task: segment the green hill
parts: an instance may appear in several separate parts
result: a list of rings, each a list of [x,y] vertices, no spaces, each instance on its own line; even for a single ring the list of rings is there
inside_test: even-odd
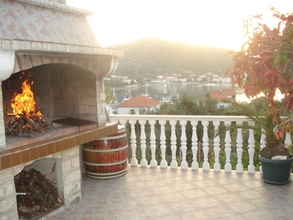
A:
[[[152,79],[152,78],[158,75],[170,75],[174,73],[179,74],[188,73],[192,73],[199,75],[203,73],[212,72],[223,76],[228,67],[232,65],[232,61],[230,56],[226,56],[227,52],[226,49],[209,46],[194,45],[168,41],[159,39],[147,38],[128,43],[111,46],[111,48],[123,50],[125,54],[125,58],[120,58],[117,70],[115,75],[125,75],[133,79],[141,80],[145,75]]]

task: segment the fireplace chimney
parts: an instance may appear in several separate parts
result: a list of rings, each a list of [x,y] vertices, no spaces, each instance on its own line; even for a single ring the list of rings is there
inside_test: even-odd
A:
[[[4,197],[0,198],[0,219],[18,219],[16,197],[14,185],[14,178],[24,167],[44,158],[55,158],[60,165],[57,169],[61,170],[63,182],[64,204],[68,207],[81,199],[80,183],[81,179],[80,146],[85,143],[116,133],[117,129],[117,124],[106,124],[104,83],[103,78],[114,73],[117,67],[119,58],[124,56],[123,51],[101,47],[88,22],[87,15],[93,15],[90,11],[66,5],[66,0],[0,0],[1,15],[0,20],[0,153],[0,187],[7,189]],[[5,116],[4,102],[12,96],[5,96],[13,91],[13,84],[7,82],[25,70],[34,70],[37,83],[33,84],[40,90],[36,94],[40,97],[47,97],[50,103],[49,108],[54,110],[52,117],[62,117],[62,111],[53,109],[63,100],[74,100],[70,104],[75,108],[73,113],[75,118],[84,119],[90,117],[98,126],[84,131],[76,131],[72,135],[65,134],[60,137],[48,139],[34,143],[23,141],[21,146],[12,146],[8,144],[5,134]],[[83,97],[73,89],[59,99],[58,92],[63,89],[52,84],[61,76],[61,82],[74,76],[78,78],[66,81],[66,85],[68,89],[73,82],[76,89],[87,91]],[[84,83],[89,82],[90,87]]]

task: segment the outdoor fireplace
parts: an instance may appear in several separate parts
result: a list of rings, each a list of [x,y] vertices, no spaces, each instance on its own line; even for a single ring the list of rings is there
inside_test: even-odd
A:
[[[81,200],[81,184],[82,166],[80,153],[82,144],[116,133],[118,129],[117,124],[106,123],[104,83],[103,78],[113,73],[117,69],[118,58],[123,56],[123,51],[101,48],[88,23],[86,16],[91,14],[91,12],[66,5],[64,0],[0,0],[0,10],[2,15],[0,19],[0,79],[1,83],[0,112],[0,219],[17,219],[18,217],[16,193],[24,193],[16,191],[14,180],[23,170],[28,171],[32,167],[43,175],[52,169],[52,163],[56,164],[53,174],[58,178],[54,180],[58,189],[58,196],[64,206],[58,209],[57,212]],[[55,128],[45,132],[13,135],[5,135],[5,129],[11,120],[12,115],[11,100],[15,92],[20,93],[22,84],[21,75],[27,72],[31,73],[30,80],[34,82],[31,87],[36,105],[37,110],[40,110],[44,119],[49,125],[56,124]],[[70,124],[61,124],[64,118],[83,122],[88,121],[93,123],[80,125]],[[45,171],[39,168],[46,167]]]

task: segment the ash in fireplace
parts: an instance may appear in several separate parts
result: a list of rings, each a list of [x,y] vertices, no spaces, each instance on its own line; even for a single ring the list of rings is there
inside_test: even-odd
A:
[[[60,207],[62,203],[58,196],[58,190],[54,183],[47,178],[38,171],[33,168],[28,171],[23,171],[15,177],[15,183],[17,195],[17,200],[18,212],[20,219],[37,219]]]

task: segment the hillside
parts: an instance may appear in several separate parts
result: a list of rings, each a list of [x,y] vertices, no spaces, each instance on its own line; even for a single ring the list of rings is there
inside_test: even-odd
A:
[[[147,76],[151,78],[158,75],[169,75],[173,73],[183,73],[184,71],[188,71],[198,75],[203,73],[212,72],[220,75],[224,75],[226,69],[232,65],[231,57],[225,55],[228,53],[226,49],[214,47],[193,45],[175,42],[171,42],[159,39],[147,38],[128,43],[111,46],[111,48],[123,50],[125,54],[125,58],[120,58],[117,70],[115,75],[125,75],[137,79],[142,79],[143,76]]]

